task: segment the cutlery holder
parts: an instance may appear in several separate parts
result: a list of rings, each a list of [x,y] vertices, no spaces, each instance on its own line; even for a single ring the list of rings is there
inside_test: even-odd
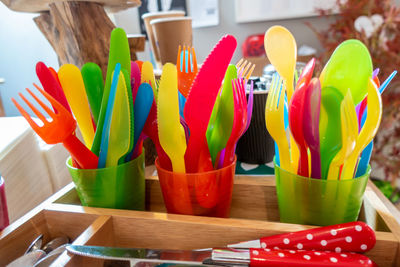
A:
[[[363,176],[352,179],[344,180],[327,180],[304,177],[291,173],[279,167],[274,163],[275,171],[277,196],[278,200],[280,219],[281,222],[315,225],[323,226],[355,221],[357,221],[363,200],[364,193],[371,170],[369,166],[367,171]]]
[[[226,167],[213,171],[198,173],[177,173],[165,170],[159,166],[158,157],[155,162],[157,169],[161,189],[165,205],[168,213],[172,213],[190,215],[196,215],[227,218],[229,216],[232,197],[233,183],[236,164],[236,160]]]
[[[71,166],[71,159],[67,159],[67,165],[78,194],[80,200],[83,206],[136,210],[144,210],[145,206],[145,197],[144,152],[136,158],[126,163],[117,166],[99,169],[78,169]]]

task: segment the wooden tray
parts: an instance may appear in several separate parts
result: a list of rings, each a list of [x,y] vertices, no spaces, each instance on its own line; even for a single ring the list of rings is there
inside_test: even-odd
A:
[[[146,203],[148,211],[144,212],[86,207],[81,206],[72,182],[39,206],[1,232],[0,237],[0,266],[3,266],[23,253],[32,240],[39,234],[43,234],[46,242],[59,235],[68,235],[74,244],[81,244],[126,247],[171,249],[193,249],[222,246],[230,243],[254,239],[264,236],[308,229],[315,226],[280,223],[275,188],[275,181],[273,176],[236,176],[234,186],[230,219],[166,214],[157,177],[146,178]],[[367,186],[359,220],[367,222],[376,232],[377,243],[375,247],[366,254],[380,266],[400,266],[400,213],[381,193],[370,181]],[[103,262],[100,260],[71,255],[65,252],[57,259],[57,264],[71,266],[102,266]]]

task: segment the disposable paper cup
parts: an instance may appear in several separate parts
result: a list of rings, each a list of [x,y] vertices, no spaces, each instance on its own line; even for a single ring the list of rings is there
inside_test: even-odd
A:
[[[177,173],[166,170],[160,167],[158,157],[155,162],[166,208],[168,213],[174,213],[178,214],[220,217],[226,218],[229,217],[230,207],[231,203],[236,160],[228,166],[214,171],[198,173]]]
[[[67,165],[79,197],[83,206],[121,209],[140,210],[144,210],[145,206],[145,195],[144,152],[136,158],[126,163],[117,166],[99,169],[78,169],[72,166],[70,157],[67,161]]]
[[[304,177],[291,173],[277,166],[274,159],[276,182],[276,187],[279,207],[280,219],[281,222],[301,224],[306,224],[323,226],[355,221],[357,220],[360,210],[366,186],[371,170],[370,165],[366,173],[362,176],[353,179],[341,180],[327,180]]]
[[[170,18],[153,19],[150,23],[153,28],[153,30],[156,40],[156,44],[158,48],[160,55],[160,60],[162,65],[168,62],[176,64],[179,45],[192,46],[192,19],[189,17],[172,17]]]
[[[150,26],[150,21],[154,19],[172,17],[182,17],[186,14],[185,13],[184,11],[168,11],[164,12],[157,12],[147,13],[142,15],[142,18],[144,22],[149,41],[154,57],[157,63],[159,68],[161,67],[160,62],[160,57],[158,49],[156,45],[156,43],[154,34],[151,24]]]
[[[263,164],[268,163],[272,161],[275,154],[274,145],[274,141],[266,130],[265,127],[265,108],[267,96],[268,95],[266,89],[261,91],[254,91],[253,113],[252,115],[250,124],[248,129],[245,133],[239,140],[237,144],[236,153],[238,161],[247,163],[252,164]]]
[[[3,177],[0,177],[0,231],[2,230],[9,225],[9,220],[7,204],[6,200],[5,189],[4,181]]]

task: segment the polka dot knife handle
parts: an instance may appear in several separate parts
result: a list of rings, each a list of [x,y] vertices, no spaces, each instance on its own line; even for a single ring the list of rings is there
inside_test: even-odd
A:
[[[366,224],[362,222],[351,222],[349,223],[339,224],[330,226],[322,227],[285,234],[276,235],[262,238],[258,240],[254,240],[230,245],[227,247],[236,248],[263,248],[313,250],[332,251],[339,253],[347,251],[350,252],[365,252],[373,248],[376,242],[375,232]]]
[[[250,249],[250,267],[273,266],[283,266],[287,267],[294,266],[319,266],[317,267],[326,266],[340,266],[344,267],[365,266],[363,267],[372,266],[378,266],[367,257],[363,255],[354,253],[319,252],[317,251],[293,250]]]

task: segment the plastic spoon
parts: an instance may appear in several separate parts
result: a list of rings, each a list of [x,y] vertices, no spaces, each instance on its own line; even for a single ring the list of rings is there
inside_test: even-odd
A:
[[[264,38],[264,46],[268,58],[279,74],[283,78],[288,100],[290,101],[294,90],[293,87],[297,55],[297,47],[295,39],[289,30],[281,26],[273,26],[266,31]],[[290,154],[292,167],[297,171],[297,168],[299,156],[299,152],[292,136],[290,138]]]
[[[303,69],[297,81],[297,85],[301,84],[302,83],[308,84],[310,81],[311,80],[315,65],[315,58],[312,58],[306,65]]]
[[[79,127],[86,145],[89,149],[92,146],[93,140],[95,134],[88,100],[86,95],[85,88],[82,76],[79,68],[74,65],[70,64],[65,64],[60,67],[58,74],[60,82],[70,105],[75,116]]]
[[[342,179],[350,179],[354,177],[355,168],[358,158],[361,152],[373,138],[376,133],[380,123],[382,113],[382,109],[381,96],[378,89],[373,81],[370,78],[368,85],[368,97],[367,118],[363,128],[357,138],[355,147],[353,151],[343,166],[342,175]]]
[[[129,152],[130,146],[131,135],[133,134],[130,127],[130,110],[129,101],[124,75],[119,75],[119,76],[112,113],[111,120],[109,139],[108,151],[106,161],[106,167],[116,166],[121,163],[125,162],[125,155]]]
[[[136,97],[134,108],[135,119],[134,122],[134,143],[133,148],[135,149],[138,143],[139,137],[142,132],[145,123],[148,117],[154,98],[152,87],[147,83],[142,83],[139,88]]]
[[[232,80],[237,78],[237,71],[236,66],[231,64],[228,68],[225,75],[220,99],[219,102],[218,109],[215,116],[215,120],[213,124],[213,128],[208,127],[206,135],[208,144],[208,148],[210,152],[211,157],[214,167],[216,161],[217,155],[225,146],[231,134],[233,122],[233,95]]]
[[[96,132],[95,137],[93,141],[92,152],[99,155],[101,141],[103,134],[102,134],[105,118],[108,100],[110,93],[111,86],[112,80],[112,74],[114,71],[116,64],[119,63],[123,69],[127,70],[128,77],[125,77],[126,82],[129,82],[129,80],[131,69],[130,50],[126,32],[121,28],[115,28],[111,33],[110,43],[109,58],[106,77],[104,89]]]
[[[297,174],[305,177],[309,177],[308,156],[308,148],[304,138],[303,129],[303,124],[310,123],[309,121],[305,121],[303,117],[304,112],[305,108],[304,106],[305,102],[305,96],[307,85],[304,80],[304,82],[298,84],[289,105],[289,122],[291,133],[299,148],[300,152],[299,162],[298,167]]]
[[[308,123],[303,123],[303,129],[304,139],[311,152],[311,177],[317,179],[321,178],[321,165],[320,148],[319,125],[320,114],[321,94],[321,86],[318,78],[313,78],[305,90],[304,102],[304,106],[303,121]]]
[[[134,105],[135,102],[137,91],[141,83],[141,72],[137,63],[132,61],[131,64],[131,87],[132,91],[133,103]]]
[[[348,91],[341,104],[341,117],[340,115],[341,123],[341,135],[342,143],[341,148],[330,163],[329,170],[327,177],[328,181],[329,180],[339,179],[339,167],[343,164],[350,154],[353,151],[358,134],[357,117],[350,91]]]
[[[106,110],[106,112],[102,132],[101,144],[100,147],[98,164],[98,168],[104,168],[106,164],[109,142],[110,127],[111,123],[112,111],[113,111],[117,88],[118,83],[121,70],[121,64],[117,63],[115,69],[109,95],[109,100],[105,103],[108,105],[104,108],[100,108]],[[97,130],[99,130],[99,126]]]
[[[352,39],[343,42],[336,48],[325,67],[320,78],[321,82],[322,88],[330,86],[338,89],[343,95],[346,94],[348,87],[351,91],[353,100],[355,105],[362,101],[367,93],[367,84],[372,72],[372,61],[368,50],[364,44],[358,40]]]
[[[144,61],[146,62],[143,62],[141,70],[141,83],[149,83],[154,90],[153,93],[155,101],[157,102],[158,97],[157,96],[156,84],[155,79],[153,68],[153,65],[148,61]]]
[[[328,174],[330,164],[332,160],[341,148],[342,144],[341,137],[341,131],[340,108],[341,103],[343,99],[343,95],[335,88],[332,87],[322,88],[321,99],[320,128],[319,132],[320,136],[320,151],[322,160],[321,165],[321,171],[322,179],[326,179]]]
[[[97,124],[100,110],[103,93],[104,85],[101,68],[95,63],[90,62],[83,65],[81,69],[81,72],[85,87],[87,96],[95,123]]]

